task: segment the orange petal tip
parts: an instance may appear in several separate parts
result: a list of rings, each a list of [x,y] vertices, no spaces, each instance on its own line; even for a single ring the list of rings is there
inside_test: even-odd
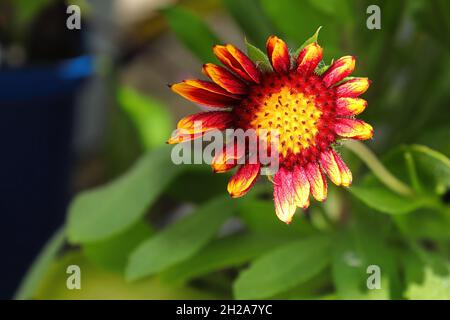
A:
[[[259,176],[260,170],[260,164],[243,164],[237,171],[230,180],[228,184],[227,189],[231,197],[236,198],[240,197],[244,195],[249,191],[256,181],[257,177]]]

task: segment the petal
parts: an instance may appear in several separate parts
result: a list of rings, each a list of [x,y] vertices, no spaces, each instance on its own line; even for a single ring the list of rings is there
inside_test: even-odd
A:
[[[232,177],[229,182],[227,188],[230,195],[234,198],[240,197],[246,194],[251,188],[254,184],[260,172],[260,163],[256,164],[246,164],[242,165]]]
[[[201,137],[204,133],[215,129],[218,130],[223,130],[229,128],[233,125],[233,116],[230,112],[224,111],[212,111],[210,112],[206,112],[190,115],[180,120],[177,125],[177,129],[172,136],[167,142],[169,144],[175,144],[195,139]]]
[[[286,43],[282,40],[275,36],[270,36],[268,39],[266,44],[269,61],[270,61],[274,69],[279,73],[287,73],[290,68],[290,57]]]
[[[334,155],[335,152],[331,149],[328,150],[323,152],[322,152],[320,156],[320,163],[323,169],[333,183],[339,186],[342,184],[341,173],[340,175],[340,170],[336,161]]]
[[[233,116],[231,112],[225,111],[213,111],[209,112],[204,112],[191,115],[181,119],[178,123],[177,128],[181,130],[184,130],[183,134],[192,134],[204,132],[214,129],[223,130],[232,126],[233,124]]]
[[[323,55],[323,51],[321,47],[316,43],[311,43],[303,48],[300,53],[297,59],[297,71],[307,74],[313,73],[319,63],[322,59]]]
[[[341,118],[337,118],[334,129],[335,129],[335,133],[342,137],[362,140],[366,140],[372,138],[373,134],[373,130],[372,126],[365,122],[360,120],[354,119]]]
[[[338,115],[343,116],[350,116],[357,115],[363,112],[367,106],[367,101],[363,99],[359,98],[354,98],[342,97],[337,99],[336,106],[336,111]]]
[[[293,183],[295,191],[295,199],[296,205],[305,209],[309,206],[309,202],[310,186],[305,172],[303,168],[299,166],[295,166],[293,174]]]
[[[227,171],[233,168],[237,165],[237,160],[243,157],[245,153],[245,149],[241,147],[237,144],[233,144],[229,143],[231,144],[224,145],[221,151],[216,154],[213,159],[211,163],[212,168],[215,173],[222,173]]]
[[[341,178],[341,185],[346,187],[351,185],[352,181],[352,174],[350,170],[346,165],[342,159],[338,154],[334,152],[334,157],[338,166],[340,172]]]
[[[353,78],[340,85],[336,87],[336,92],[338,96],[345,97],[357,97],[362,94],[366,92],[370,85],[370,80],[367,78]]]
[[[204,74],[210,78],[214,82],[221,87],[231,93],[236,94],[245,94],[248,89],[246,84],[237,77],[227,70],[226,68],[212,64],[213,63],[208,63],[203,66],[203,70]]]
[[[245,80],[250,82],[259,83],[260,79],[260,72],[253,61],[249,58],[241,51],[237,48],[230,44],[228,44],[225,46],[217,45],[213,47],[214,54],[215,54],[219,61],[227,67],[232,71]]]
[[[339,82],[352,73],[355,67],[355,58],[352,56],[344,56],[339,59],[332,64],[323,75],[323,80],[326,86],[329,87]]]
[[[211,82],[204,81],[200,80],[185,80],[185,81],[171,85],[170,88],[175,92],[187,99],[193,102],[209,106],[218,107],[225,107],[231,105],[237,104],[241,98],[226,91],[219,86]]]
[[[171,137],[166,143],[169,144],[175,144],[184,142],[192,140],[199,138],[203,136],[203,133],[191,134],[186,134],[179,130],[175,130]]]
[[[327,184],[324,176],[317,163],[308,163],[306,166],[305,171],[310,185],[310,189],[311,193],[316,200],[320,201],[324,201],[327,196]]]
[[[275,175],[273,180],[274,184],[274,199],[275,211],[278,218],[282,221],[286,223],[290,223],[294,214],[296,209],[295,198],[296,196],[292,181],[292,173],[284,168],[280,168]]]

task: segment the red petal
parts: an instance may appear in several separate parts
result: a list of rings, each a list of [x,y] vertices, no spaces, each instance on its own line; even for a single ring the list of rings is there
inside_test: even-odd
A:
[[[337,83],[342,80],[353,72],[355,67],[355,58],[352,56],[344,56],[339,59],[332,64],[323,75],[323,80],[327,87],[331,86]]]
[[[237,160],[241,159],[245,154],[245,149],[239,144],[235,143],[231,143],[227,145],[224,145],[221,151],[215,155],[211,163],[214,172],[219,173],[225,172],[233,168],[237,165]]]
[[[323,55],[323,51],[321,47],[316,43],[311,43],[303,48],[300,53],[297,59],[297,66],[298,64],[297,71],[305,74],[309,74],[313,73],[319,63],[322,59]]]
[[[335,125],[335,133],[342,137],[362,140],[366,140],[372,138],[373,134],[373,130],[372,126],[365,122],[360,120],[354,119],[341,118],[337,118]]]
[[[212,111],[210,112],[206,112],[194,114],[181,119],[178,123],[177,128],[184,131],[185,134],[193,134],[208,131],[212,129],[223,130],[232,126],[233,124],[233,116],[231,112],[225,111]]]
[[[367,78],[353,78],[342,84],[336,87],[336,92],[338,96],[345,97],[357,97],[362,94],[366,92],[370,85],[370,80]]]
[[[223,64],[227,67],[232,71],[245,80],[250,82],[259,83],[260,81],[260,75],[261,75],[259,70],[250,58],[249,58],[241,51],[237,48],[230,44],[228,44],[225,46],[216,45],[213,49],[214,53],[219,60]]]
[[[170,144],[175,144],[184,142],[192,140],[199,138],[203,136],[203,133],[193,134],[183,134],[180,130],[176,130],[173,134],[171,138],[165,143]]]
[[[225,107],[230,105],[234,105],[238,103],[241,98],[226,91],[222,88],[214,83],[200,80],[186,80],[180,83],[174,84],[171,87],[172,90],[187,99],[193,102],[209,106],[218,107]]]
[[[286,43],[282,40],[275,36],[270,36],[268,39],[266,44],[269,61],[270,61],[274,69],[279,73],[287,73],[290,69],[290,57]]]
[[[211,80],[224,89],[231,93],[236,94],[244,94],[248,91],[247,85],[243,82],[237,77],[227,70],[226,68],[209,63],[203,66],[203,71]]]
[[[310,185],[310,189],[311,193],[316,200],[320,201],[324,201],[327,196],[327,184],[324,176],[317,163],[310,163],[306,165],[305,171]]]
[[[320,156],[320,162],[323,169],[333,183],[339,186],[340,185],[342,184],[341,173],[340,175],[340,170],[336,162],[334,155],[334,152],[331,148],[330,150],[322,152]]]
[[[175,144],[195,139],[201,137],[204,133],[215,129],[218,130],[223,130],[232,126],[233,124],[233,117],[231,113],[226,111],[212,111],[210,112],[206,112],[194,114],[181,119],[178,123],[177,129],[172,136],[167,142],[169,144]]]
[[[278,172],[275,174],[273,182],[274,182],[274,202],[276,214],[278,218],[282,221],[286,223],[290,223],[295,212],[296,208],[296,194],[294,186],[292,173],[284,168],[280,168]]]
[[[296,197],[295,196],[296,205],[305,209],[309,206],[309,202],[310,186],[305,172],[302,167],[296,166],[293,173],[293,181]]]
[[[227,188],[229,193],[233,198],[240,197],[246,194],[251,188],[254,184],[260,172],[260,163],[256,164],[246,164],[242,165],[232,177],[229,182]]]
[[[337,99],[336,107],[336,111],[338,115],[343,116],[352,116],[357,115],[363,112],[367,106],[367,101],[363,100],[365,99],[357,98],[342,97]]]
[[[352,182],[352,174],[350,170],[346,165],[340,156],[336,153],[334,153],[334,155],[337,165],[338,165],[341,176],[341,185],[344,186],[350,186]]]

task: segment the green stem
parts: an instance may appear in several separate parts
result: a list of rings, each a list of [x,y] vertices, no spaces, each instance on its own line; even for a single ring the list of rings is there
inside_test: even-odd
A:
[[[406,196],[411,196],[415,193],[411,188],[391,174],[386,168],[378,159],[374,153],[365,145],[358,141],[352,140],[348,140],[343,144],[359,157],[369,168],[378,179],[384,184],[392,190],[399,194]]]
[[[422,189],[417,173],[415,163],[413,158],[411,152],[408,151],[404,153],[405,160],[412,187],[416,192],[420,192]]]

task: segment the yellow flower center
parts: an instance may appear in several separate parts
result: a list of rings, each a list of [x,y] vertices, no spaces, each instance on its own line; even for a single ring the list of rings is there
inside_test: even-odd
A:
[[[239,106],[233,109],[235,126],[239,128],[256,130],[259,139],[267,142],[267,148],[275,146],[285,167],[289,167],[295,164],[304,165],[309,162],[316,161],[321,152],[328,149],[335,140],[334,126],[335,118],[335,90],[327,87],[319,77],[315,75],[304,76],[294,71],[288,74],[265,74],[260,84],[252,86],[246,98],[242,100]],[[277,136],[278,140],[271,137]]]
[[[291,88],[284,87],[276,94],[272,94],[263,102],[263,106],[255,113],[255,117],[250,124],[257,132],[261,130],[267,130],[268,137],[278,134],[278,152],[285,156],[289,149],[295,154],[315,144],[314,138],[319,131],[317,125],[322,113],[317,107],[315,103],[315,97],[298,92],[293,92]]]

